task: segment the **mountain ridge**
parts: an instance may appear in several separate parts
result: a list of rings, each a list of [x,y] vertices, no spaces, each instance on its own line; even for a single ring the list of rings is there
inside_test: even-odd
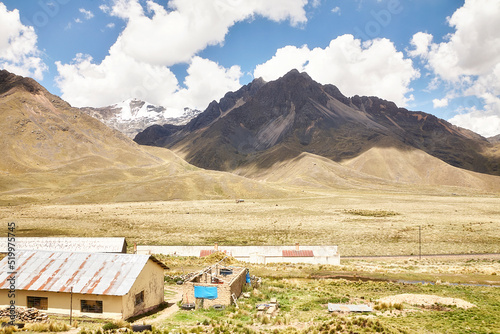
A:
[[[354,158],[374,147],[379,142],[393,142],[421,150],[451,165],[477,172],[500,175],[500,160],[498,155],[482,154],[492,147],[487,139],[471,131],[457,127],[431,114],[399,108],[392,102],[375,97],[345,97],[334,85],[322,85],[312,80],[307,74],[292,70],[280,79],[266,83],[259,82],[257,89],[250,90],[254,81],[235,92],[228,93],[219,102],[213,101],[207,109],[185,126],[178,128],[170,128],[163,132],[156,126],[155,133],[150,128],[137,135],[135,141],[141,144],[161,146],[172,149],[194,165],[209,169],[231,171],[249,165],[267,150],[282,152],[274,157],[277,162],[297,157],[303,152],[319,155],[337,162]]]

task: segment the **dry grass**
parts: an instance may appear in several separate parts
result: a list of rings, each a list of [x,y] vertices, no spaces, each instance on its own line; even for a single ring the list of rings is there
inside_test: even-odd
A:
[[[17,223],[17,236],[72,236],[87,237],[110,236],[125,236],[130,244],[198,245],[218,242],[222,245],[275,245],[299,243],[305,245],[339,245],[340,255],[399,255],[418,254],[418,226],[422,227],[422,254],[451,253],[500,253],[500,198],[493,196],[419,195],[407,193],[384,193],[364,191],[337,191],[306,198],[255,200],[246,199],[244,203],[236,204],[233,200],[144,202],[90,205],[28,205],[8,207],[0,207],[0,219],[2,223],[13,221]],[[366,216],[354,215],[350,212],[395,212],[399,215]]]

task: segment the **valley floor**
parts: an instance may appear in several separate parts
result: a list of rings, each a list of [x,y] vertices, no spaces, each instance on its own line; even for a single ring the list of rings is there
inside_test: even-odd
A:
[[[338,191],[326,193],[305,193],[302,197],[283,199],[246,199],[242,204],[231,200],[173,201],[66,205],[49,205],[37,204],[0,207],[0,220],[5,227],[10,220],[16,222],[18,237],[39,236],[126,237],[130,248],[135,244],[176,245],[213,245],[216,241],[221,245],[292,245],[298,242],[302,245],[337,245],[341,256],[404,255],[419,255],[419,226],[421,230],[421,254],[500,253],[500,197],[494,195],[424,194],[366,191]],[[1,234],[7,236],[7,228]]]

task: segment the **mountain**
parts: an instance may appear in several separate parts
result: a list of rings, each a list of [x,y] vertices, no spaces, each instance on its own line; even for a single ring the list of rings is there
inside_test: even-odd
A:
[[[409,152],[422,152],[433,165],[440,164],[458,167],[454,172],[460,169],[495,175],[500,175],[500,156],[486,139],[473,132],[453,125],[430,114],[399,108],[392,102],[375,97],[346,97],[334,85],[322,85],[314,81],[306,74],[294,70],[277,80],[266,83],[260,78],[236,91],[227,94],[218,102],[212,102],[205,111],[183,126],[157,126],[148,128],[136,136],[135,141],[141,144],[167,147],[198,167],[227,171],[235,171],[242,175],[269,174],[275,168],[307,154],[326,159],[346,167],[349,162],[359,168],[352,160],[375,150],[390,148],[402,154],[398,159],[405,161],[404,156]],[[397,167],[402,170],[411,168],[410,161]],[[439,180],[424,179],[428,182],[439,184]],[[366,174],[367,168],[362,168],[358,171]],[[373,176],[380,177],[380,174],[370,172]],[[397,177],[391,176],[390,180],[397,181]],[[410,177],[405,180],[412,182]]]
[[[184,108],[183,112],[171,111],[161,106],[156,106],[150,103],[136,99],[130,99],[120,103],[105,107],[98,108],[88,107],[80,108],[83,112],[99,120],[110,127],[115,129],[123,133],[130,138],[134,138],[139,132],[150,126],[157,124],[162,124],[183,125],[187,123],[196,116],[201,113],[201,111],[188,108]]]
[[[111,128],[52,94],[32,79],[22,77],[0,70],[0,156],[0,205],[17,204],[31,202],[73,203],[191,199],[235,198],[247,197],[266,198],[287,196],[286,192],[270,186],[231,174],[204,170],[191,165],[167,149],[140,146],[118,131]]]
[[[202,112],[196,109],[184,108],[183,112],[168,110],[161,106],[157,106],[147,102],[136,99],[129,99],[127,100],[110,106],[98,108],[88,107],[80,108],[83,112],[99,120],[110,127],[122,132],[130,138],[134,138],[139,132],[151,126],[159,124],[184,125],[196,116]]]
[[[488,140],[490,143],[500,143],[500,134],[492,137],[489,137]]]

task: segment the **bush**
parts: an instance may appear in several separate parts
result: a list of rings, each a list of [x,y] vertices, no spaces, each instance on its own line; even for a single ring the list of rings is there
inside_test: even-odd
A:
[[[0,334],[12,334],[14,332],[18,331],[18,328],[14,326],[7,326],[0,329]]]
[[[28,323],[25,325],[25,329],[26,329],[33,332],[60,332],[67,331],[71,328],[70,327],[69,325],[63,322],[57,321],[51,321],[48,323]]]
[[[102,326],[102,330],[105,331],[107,331],[120,328],[120,327],[113,323],[109,322],[107,323]]]

